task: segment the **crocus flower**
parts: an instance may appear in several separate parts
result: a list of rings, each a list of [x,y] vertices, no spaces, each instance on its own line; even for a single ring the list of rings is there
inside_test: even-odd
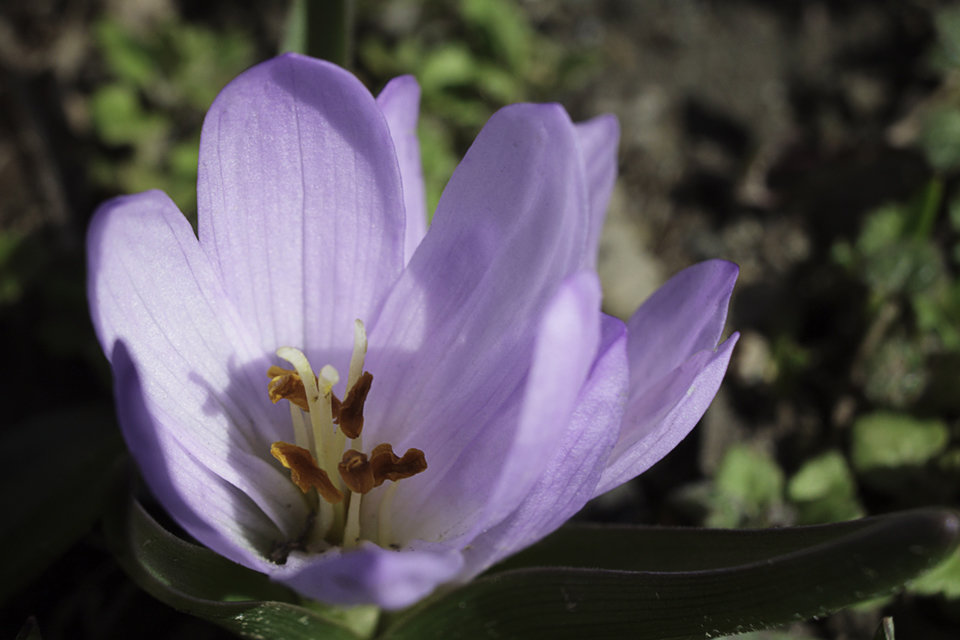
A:
[[[288,54],[247,70],[223,90],[206,116],[202,132],[198,183],[199,239],[169,197],[157,191],[112,199],[98,209],[88,233],[89,300],[97,335],[113,369],[118,416],[126,441],[155,497],[188,533],[214,551],[290,586],[305,596],[335,604],[373,603],[390,609],[409,605],[441,586],[463,582],[558,527],[592,498],[642,473],[677,444],[697,422],[718,389],[737,336],[718,345],[737,268],[718,260],[684,270],[653,295],[626,324],[602,313],[595,264],[599,231],[615,177],[618,124],[610,115],[575,125],[557,104],[519,104],[500,109],[484,127],[449,182],[427,231],[416,128],[420,89],[411,77],[396,78],[375,98],[347,71],[318,60]]]

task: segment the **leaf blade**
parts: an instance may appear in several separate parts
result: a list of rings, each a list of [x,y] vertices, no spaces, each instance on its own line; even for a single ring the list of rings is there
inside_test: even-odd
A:
[[[758,629],[827,613],[862,599],[891,590],[947,555],[960,539],[960,517],[947,510],[920,510],[848,523],[800,528],[803,532],[776,530],[764,532],[777,540],[766,547],[782,550],[766,557],[759,553],[728,556],[749,562],[695,571],[638,571],[586,568],[583,556],[566,555],[559,560],[577,560],[581,566],[512,569],[491,573],[452,593],[436,598],[396,617],[384,637],[393,640],[420,638],[477,638],[494,636],[514,638],[614,638],[627,636],[641,640],[701,638]],[[756,543],[764,538],[763,532],[743,532]],[[602,544],[601,533],[592,542]],[[604,554],[593,554],[592,561]]]
[[[294,594],[265,576],[235,564],[207,549],[185,541],[167,531],[144,511],[138,503],[128,499],[108,516],[105,528],[107,539],[118,561],[134,582],[159,600],[178,610],[215,623],[244,637],[304,640],[321,637],[333,640],[358,640],[358,636],[344,626],[314,610],[297,605]],[[225,601],[226,597],[247,599]]]

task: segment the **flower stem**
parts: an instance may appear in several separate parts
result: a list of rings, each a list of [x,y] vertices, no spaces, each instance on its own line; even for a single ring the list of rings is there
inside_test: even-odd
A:
[[[345,68],[349,68],[352,60],[352,37],[354,13],[352,0],[294,0],[288,20],[286,34],[281,48],[285,51],[293,51],[328,60]]]

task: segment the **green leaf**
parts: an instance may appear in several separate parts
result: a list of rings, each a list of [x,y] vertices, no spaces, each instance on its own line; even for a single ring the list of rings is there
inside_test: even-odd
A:
[[[931,595],[942,594],[945,598],[953,600],[960,599],[960,550],[953,553],[949,558],[925,575],[911,582],[908,586],[908,591],[922,595]]]
[[[145,44],[143,39],[134,34],[129,33],[121,23],[108,19],[102,19],[96,25],[94,31],[95,40],[112,74],[132,86],[143,88],[149,86],[156,80],[157,66],[155,58],[155,51]]]
[[[511,71],[522,73],[531,62],[531,46],[535,41],[535,36],[522,9],[515,4],[506,0],[461,0],[459,7],[464,21],[469,26],[479,31],[486,41],[492,54],[506,63]]]
[[[432,599],[396,616],[382,636],[391,640],[445,638],[632,638],[636,640],[696,639],[753,630],[824,614],[892,589],[938,562],[960,543],[960,516],[947,510],[919,510],[840,524],[758,531],[728,531],[580,526],[564,529],[501,567],[456,591]],[[551,560],[549,567],[520,568],[525,562]]]
[[[838,451],[833,450],[807,461],[790,480],[787,489],[788,498],[796,504],[800,523],[809,523],[839,521],[861,516],[863,512],[855,497],[856,491],[855,481],[843,455]]]
[[[369,608],[360,608],[358,616],[350,616],[351,610],[299,606],[293,593],[265,576],[235,564],[205,548],[185,541],[165,530],[135,502],[126,500],[109,515],[106,524],[107,539],[120,564],[136,583],[161,601],[179,610],[218,624],[243,637],[265,639],[303,640],[319,638],[334,640],[356,640],[360,637],[346,625],[356,617],[367,627],[371,626]]]
[[[0,513],[4,514],[0,522],[0,601],[4,600],[34,578],[92,527],[108,502],[110,494],[121,475],[122,444],[110,413],[96,408],[81,408],[36,416],[22,423],[5,427],[0,438]]]
[[[713,510],[707,521],[708,526],[729,527],[752,523],[760,524],[766,522],[765,514],[774,506],[782,501],[784,479],[782,471],[768,454],[746,445],[735,445],[726,452],[714,480],[719,508]]]
[[[852,449],[851,456],[854,467],[859,471],[915,465],[922,465],[945,449],[949,441],[949,430],[941,420],[920,420],[905,414],[879,412],[859,417],[852,428]]]
[[[948,71],[953,70],[960,66],[960,9],[953,7],[945,7],[936,11],[934,20],[937,33],[937,38],[933,54],[933,61],[939,70]]]
[[[477,69],[477,61],[466,46],[454,42],[440,47],[425,56],[417,73],[418,80],[422,86],[424,93],[431,93],[440,92],[450,87],[469,85],[474,76]]]
[[[94,128],[102,140],[113,145],[131,145],[136,146],[153,145],[165,138],[171,124],[163,117],[145,112],[140,105],[135,89],[119,84],[102,85],[91,97],[91,111]]]
[[[928,117],[921,131],[919,143],[926,153],[928,160],[934,169],[941,171],[950,171],[960,166],[960,111],[949,107],[945,107],[935,111]]]
[[[200,111],[205,111],[219,92],[233,77],[251,64],[255,59],[251,39],[240,33],[223,30],[215,31],[183,23],[165,35],[169,50],[175,54],[176,65],[171,70],[170,83],[189,105]]]

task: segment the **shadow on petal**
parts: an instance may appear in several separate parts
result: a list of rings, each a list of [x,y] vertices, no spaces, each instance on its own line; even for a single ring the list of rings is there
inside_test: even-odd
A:
[[[125,438],[147,484],[154,495],[179,525],[205,546],[242,565],[262,571],[267,565],[261,550],[281,534],[250,498],[205,467],[166,433],[178,426],[163,422],[163,417],[147,400],[140,374],[124,343],[118,340],[113,346],[110,359],[113,367],[118,418]]]

